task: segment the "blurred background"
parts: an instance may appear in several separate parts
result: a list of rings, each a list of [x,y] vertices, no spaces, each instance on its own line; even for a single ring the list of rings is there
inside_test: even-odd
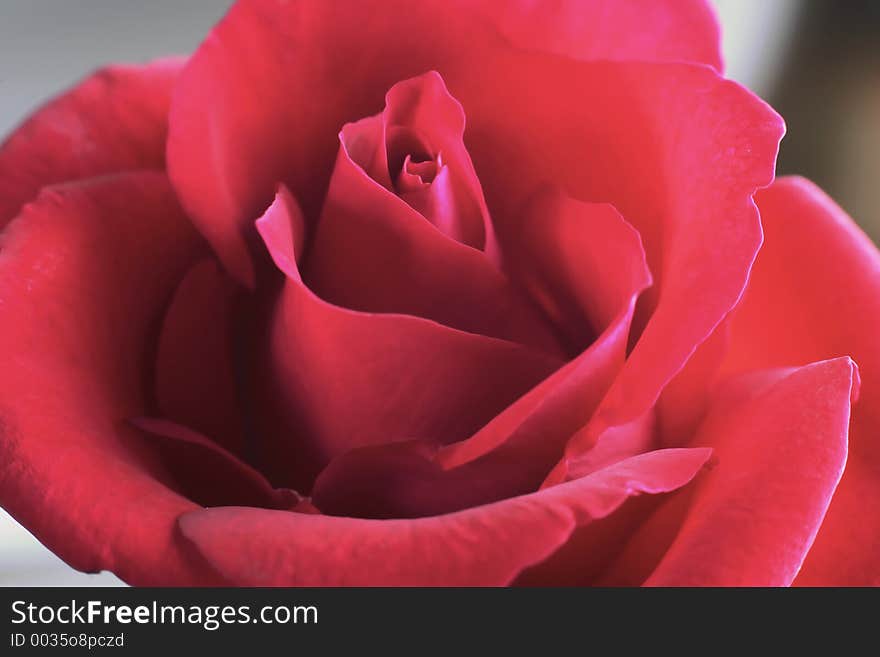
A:
[[[727,75],[754,90],[781,113],[789,129],[781,147],[778,174],[798,173],[813,179],[836,199],[876,241],[880,243],[880,0],[714,0],[722,25]],[[163,55],[190,52],[232,2],[227,0],[0,0],[0,136],[7,133],[39,104],[97,66],[114,61],[141,61]],[[120,582],[110,574],[86,575],[70,570],[0,509],[0,585],[112,585]]]

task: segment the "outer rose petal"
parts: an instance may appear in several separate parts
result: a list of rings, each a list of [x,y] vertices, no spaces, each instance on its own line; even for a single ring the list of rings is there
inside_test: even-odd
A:
[[[164,174],[130,173],[46,190],[4,230],[0,255],[0,464],[0,504],[73,567],[88,571],[108,569],[133,584],[210,582],[208,572],[188,562],[175,537],[175,519],[179,514],[197,507],[156,480],[162,472],[143,449],[142,438],[126,421],[145,412],[158,322],[176,284],[204,246],[179,208]]]
[[[730,351],[724,366],[726,372],[768,365],[790,365],[823,358],[851,355],[859,365],[863,383],[861,400],[854,409],[848,464],[826,518],[796,583],[808,585],[880,585],[880,349],[876,327],[880,325],[880,253],[850,218],[813,184],[800,178],[784,178],[756,196],[767,235],[742,302],[733,317]]]
[[[667,492],[683,486],[695,476],[710,455],[710,449],[659,450],[620,463],[585,478],[527,496],[519,497],[454,513],[415,520],[371,520],[290,513],[234,507],[192,512],[180,518],[181,529],[207,561],[232,583],[245,586],[434,585],[507,585],[522,569],[545,558],[566,541],[574,529],[610,514],[632,495]]]
[[[38,191],[47,185],[135,169],[163,169],[171,90],[182,67],[183,60],[165,59],[143,66],[113,66],[102,70],[87,78],[72,89],[49,102],[20,126],[0,148],[0,229],[16,215],[23,204],[35,198]]]
[[[719,26],[710,4],[704,0],[486,0],[477,4],[499,24],[504,34],[519,46],[565,55],[582,60],[634,60],[683,61],[707,64],[720,71],[722,67]]]
[[[733,391],[721,392],[697,436],[696,444],[714,447],[717,465],[698,482],[693,501],[675,541],[646,583],[650,585],[786,586],[792,583],[819,529],[846,462],[851,397],[856,393],[856,372],[851,359],[845,358],[809,365],[788,374],[768,386],[762,376],[756,391],[748,379],[732,383]]]

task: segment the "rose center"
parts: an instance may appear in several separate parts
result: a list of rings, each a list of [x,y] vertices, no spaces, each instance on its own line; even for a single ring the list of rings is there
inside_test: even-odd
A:
[[[394,186],[397,193],[403,194],[420,190],[430,185],[443,168],[442,154],[438,154],[436,158],[427,160],[416,160],[412,155],[407,155],[402,167],[394,181]]]
[[[398,193],[418,190],[432,183],[442,166],[439,156],[423,137],[411,129],[399,126],[393,126],[386,135],[386,152],[390,179]]]

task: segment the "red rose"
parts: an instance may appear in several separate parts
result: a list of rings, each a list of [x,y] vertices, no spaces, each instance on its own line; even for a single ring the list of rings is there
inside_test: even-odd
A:
[[[82,570],[110,569],[132,584],[338,585],[343,584],[866,584],[880,581],[880,447],[875,435],[880,407],[880,257],[845,214],[806,181],[771,181],[783,121],[759,99],[720,75],[717,28],[710,10],[699,1],[581,2],[242,0],[189,60],[104,69],[35,113],[0,150],[0,503],[66,561]],[[859,381],[851,357],[862,366],[862,400],[849,415]]]

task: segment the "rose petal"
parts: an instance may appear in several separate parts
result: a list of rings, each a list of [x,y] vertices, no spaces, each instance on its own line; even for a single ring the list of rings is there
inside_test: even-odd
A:
[[[152,418],[134,418],[132,424],[149,434],[148,441],[151,449],[159,453],[163,465],[170,474],[176,490],[201,506],[212,507],[234,504],[277,509],[289,509],[295,506],[302,498],[292,490],[273,488],[263,475],[209,438],[186,427],[164,420]]]
[[[582,327],[582,341],[597,328],[603,329],[599,338],[576,358],[536,386],[470,438],[428,453],[417,445],[397,443],[347,453],[333,461],[319,476],[312,494],[326,513],[364,517],[414,517],[449,512],[534,491],[560,456],[566,441],[575,431],[584,426],[623,364],[632,312],[639,293],[651,282],[639,236],[611,206],[584,204],[548,189],[524,209],[515,251],[505,253],[522,284],[530,288],[534,297],[547,300],[546,312],[565,328]]]
[[[694,486],[688,486],[656,499],[656,505],[639,510],[627,536],[615,544],[615,553],[601,565],[597,575],[589,583],[595,586],[625,586],[632,587],[641,586],[652,573],[674,540],[686,516],[694,491]],[[577,561],[570,561],[565,565],[570,569],[577,568]],[[578,555],[582,561],[584,555]]]
[[[327,196],[305,266],[304,277],[311,288],[324,300],[359,311],[408,314],[427,318],[454,328],[528,345],[563,357],[554,332],[538,309],[512,285],[488,255],[442,233],[392,191],[383,187],[380,180],[370,178],[364,167],[371,168],[370,162],[377,160],[375,176],[388,169],[384,154],[383,124],[405,118],[396,114],[413,113],[422,123],[433,118],[431,100],[444,106],[432,133],[427,125],[421,129],[452,154],[443,172],[455,170],[470,199],[458,202],[450,211],[458,213],[463,203],[470,203],[477,215],[464,218],[476,222],[482,222],[479,203],[483,202],[478,183],[460,139],[464,119],[459,105],[449,96],[438,74],[430,74],[395,86],[388,94],[388,105],[381,121],[376,117],[347,126],[341,133],[341,146]],[[403,94],[418,94],[416,107],[404,106]],[[444,116],[457,111],[458,125],[442,126],[456,117]],[[478,223],[481,235],[480,242],[484,241],[482,223]],[[448,142],[458,139],[458,149]]]
[[[618,546],[617,556],[612,563],[606,565],[601,575],[593,583],[600,586],[640,586],[645,582],[660,562],[677,536],[690,508],[695,487],[687,487],[671,494],[637,523],[624,545]],[[794,372],[797,368],[760,370],[724,383],[723,395],[713,395],[704,391],[700,397],[708,397],[713,404],[712,411],[718,415],[735,411],[750,399],[762,394],[785,377]],[[690,433],[686,439],[689,443],[695,438]]]
[[[689,511],[677,537],[646,584],[661,586],[709,585],[786,586],[792,583],[818,531],[846,463],[851,396],[855,393],[855,367],[850,359],[842,358],[802,367],[768,386],[762,381],[753,397],[743,400],[742,386],[734,392],[734,404],[722,392],[698,434],[696,443],[713,447],[718,465],[700,479]]]
[[[503,33],[520,47],[531,48],[584,60],[637,60],[682,61],[706,64],[722,71],[719,25],[711,5],[704,0],[543,0],[489,0],[478,4],[500,27]]]
[[[466,438],[535,384],[561,365],[562,361],[509,342],[458,331],[413,316],[360,313],[324,303],[302,284],[294,258],[301,247],[292,236],[303,221],[293,197],[283,187],[267,213],[256,223],[270,253],[287,277],[273,317],[268,346],[271,352],[269,377],[277,383],[276,392],[287,415],[287,427],[296,427],[297,435],[277,440],[268,448],[279,451],[269,460],[268,467],[309,479],[332,457],[356,447],[413,439],[443,444]],[[309,486],[295,483],[291,487],[305,490]],[[315,467],[310,475],[302,470]]]
[[[566,542],[546,559],[524,570],[511,585],[519,587],[579,587],[596,586],[634,532],[652,517],[652,511],[673,496],[687,493],[693,486],[686,486],[673,492],[645,496],[631,497],[611,515],[577,528]]]
[[[469,116],[466,140],[499,233],[540,185],[552,182],[580,200],[611,203],[640,231],[657,284],[651,294],[642,296],[635,326],[639,342],[589,430],[570,447],[574,455],[588,449],[607,427],[629,423],[651,408],[664,387],[739,300],[762,236],[752,193],[772,180],[776,152],[783,129],[782,120],[754,95],[702,65],[651,62],[586,62],[512,48],[488,22],[476,20],[467,8],[449,12],[447,3],[385,4],[380,21],[366,2],[339,11],[334,3],[255,0],[238,4],[189,63],[173,110],[168,164],[182,197],[218,249],[235,272],[248,268],[230,263],[249,262],[245,243],[252,217],[270,202],[276,181],[284,180],[303,204],[307,220],[316,217],[332,167],[335,148],[331,135],[345,122],[375,113],[381,105],[381,93],[397,81],[437,69]],[[206,120],[203,97],[217,98]],[[222,187],[227,194],[204,193]]]
[[[571,354],[580,353],[612,325],[652,282],[639,233],[611,205],[584,203],[568,196],[558,188],[547,187],[540,190],[527,202],[518,219],[508,224],[509,236],[504,253],[506,266],[513,278],[524,287],[566,338]]]
[[[722,322],[707,340],[700,344],[687,363],[666,386],[655,408],[628,422],[608,427],[595,437],[595,443],[583,452],[576,452],[560,463],[548,477],[544,485],[553,485],[564,472],[567,477],[576,478],[621,459],[655,448],[687,446],[693,439],[694,431],[706,413],[713,386],[727,346],[727,322]],[[590,437],[585,435],[592,427],[588,426],[583,434],[576,436],[573,442]]]
[[[0,263],[0,426],[0,504],[57,554],[78,570],[110,570],[132,584],[212,582],[211,574],[190,561],[175,541],[175,517],[196,506],[156,481],[157,465],[143,449],[141,438],[125,419],[145,413],[156,326],[176,284],[205,247],[180,210],[164,175],[158,173],[129,173],[48,189],[5,228]]]
[[[475,460],[503,446],[496,458],[519,466],[521,480],[529,481],[532,476],[543,476],[548,470],[547,458],[555,458],[567,437],[585,425],[622,366],[635,301],[651,281],[639,236],[611,206],[582,203],[566,197],[557,190],[546,189],[526,206],[517,231],[518,239],[506,254],[514,275],[542,304],[550,317],[570,331],[570,342],[575,345],[597,330],[602,331],[585,351],[522,398],[470,439],[441,449],[436,458],[447,469]]]
[[[610,201],[641,234],[656,285],[640,298],[633,330],[639,338],[624,368],[590,425],[568,447],[571,456],[589,449],[606,428],[631,422],[652,407],[664,387],[739,300],[761,240],[760,219],[751,197],[756,188],[770,183],[782,122],[766,105],[737,85],[721,79],[705,68],[663,64],[591,64],[587,66],[559,62],[552,75],[536,63],[523,62],[518,84],[543,99],[535,104],[516,103],[516,93],[499,86],[493,102],[512,109],[488,121],[488,108],[467,104],[471,150],[494,217],[511,215],[524,201],[534,180],[547,175],[574,197]],[[576,132],[546,130],[552,124],[579,126]],[[557,93],[566,84],[568,94],[584,99],[580,105]],[[502,248],[509,239],[499,224]],[[475,97],[465,91],[453,89],[463,99]],[[505,150],[499,153],[492,145],[504,141]],[[594,166],[584,165],[585,153]]]
[[[626,458],[660,447],[660,442],[657,438],[655,411],[649,411],[642,416],[625,424],[610,427],[602,434],[591,449],[566,460],[566,470],[568,478],[579,478]],[[544,481],[544,486],[551,485],[555,478],[552,474]]]
[[[568,437],[586,422],[622,365],[628,325],[633,311],[631,307],[585,352],[541,382],[468,439],[436,449],[426,449],[424,444],[407,442],[390,443],[349,451],[332,460],[316,481],[312,494],[320,508],[327,513],[360,517],[393,518],[416,517],[446,513],[535,491],[561,455]]]
[[[431,457],[436,449],[416,440],[357,448],[334,458],[316,479],[311,496],[315,503],[325,514],[360,518],[393,519],[433,516],[456,511],[506,498],[506,482],[483,472],[474,472],[473,468],[464,467],[450,471],[443,470]]]
[[[386,93],[386,105],[381,115],[359,121],[343,128],[340,139],[352,160],[377,182],[383,185],[390,191],[396,191],[429,221],[451,238],[478,249],[484,249],[488,241],[493,241],[492,229],[479,181],[463,142],[465,115],[461,106],[449,93],[439,73],[433,71],[397,83]],[[400,189],[401,176],[419,178],[421,184]],[[426,165],[433,171],[427,184],[419,175],[411,172],[420,169],[427,174]],[[412,164],[413,154],[431,160]]]
[[[711,453],[705,449],[662,450],[639,456],[588,477],[528,496],[518,497],[448,515],[412,520],[368,520],[231,507],[186,513],[180,520],[180,529],[212,566],[236,585],[265,586],[411,585],[502,585],[511,582],[522,569],[545,558],[565,542],[575,528],[611,514],[629,497],[643,493],[656,494],[682,487],[694,477]]]
[[[517,448],[538,449],[553,458],[558,458],[568,438],[587,422],[607,389],[622,366],[627,332],[632,313],[631,306],[585,351],[532,389],[467,440],[450,444],[439,450],[435,458],[446,470],[476,460],[507,445]],[[545,473],[551,464],[533,458],[511,460],[520,464],[524,472],[532,468]]]
[[[0,148],[0,228],[16,216],[23,204],[34,199],[41,188],[48,185],[130,170],[164,168],[167,121],[171,90],[183,65],[183,60],[163,59],[144,66],[111,66],[93,74],[65,93],[50,101],[13,132]]]
[[[485,20],[485,12],[501,5],[427,0],[414,4],[403,0],[386,0],[378,13],[373,2],[341,3],[319,1],[245,0],[235,5],[188,62],[172,106],[168,154],[170,175],[188,211],[235,277],[243,282],[254,282],[254,267],[248,247],[256,241],[251,222],[271,203],[276,182],[283,181],[299,200],[309,221],[316,219],[332,168],[335,149],[334,137],[342,125],[376,113],[382,106],[382,96],[394,83],[437,69],[470,115],[471,99],[460,96],[458,88],[489,98],[504,89],[486,116],[497,116],[544,99],[546,85],[570,108],[557,116],[553,106],[543,126],[556,126],[554,133],[580,132],[580,117],[569,116],[605,103],[613,117],[616,103],[602,98],[619,96],[620,82],[609,86],[610,95],[581,71],[579,62],[514,49],[494,20]],[[666,10],[668,3],[646,15],[672,28],[659,31],[641,17],[628,27],[640,37],[619,42],[639,45],[632,52],[639,58],[691,56],[693,40],[709,44],[692,49],[695,56],[707,49],[714,53],[700,58],[717,65],[717,31],[707,9],[682,4],[680,15]],[[641,4],[623,14],[614,6],[603,7],[616,39],[627,19],[642,9]],[[735,103],[720,116],[708,117],[697,125],[741,127]],[[524,62],[535,60],[548,84],[532,89],[521,77]],[[702,95],[682,94],[681,107],[706,105]],[[593,52],[597,59],[624,54],[629,45],[609,51],[599,47]],[[664,80],[692,77],[673,66]],[[667,104],[665,99],[646,99],[652,111]],[[596,9],[587,5],[585,22],[593,23]],[[644,144],[646,139],[636,131],[626,141]],[[675,110],[673,127],[690,114]],[[502,140],[494,142],[499,155],[508,151]],[[755,160],[765,158],[764,148],[755,145]],[[644,170],[654,176],[656,162],[646,162]],[[719,131],[719,138],[726,141],[731,129]],[[578,157],[591,151],[572,147]],[[604,167],[613,160],[598,159],[597,166]],[[677,85],[672,84],[668,98],[674,98]],[[740,147],[739,139],[723,147]],[[670,116],[661,116],[657,123],[665,124]],[[623,115],[615,123],[630,123]],[[693,147],[682,142],[684,152]],[[579,80],[571,89],[568,81]]]
[[[861,400],[854,409],[847,468],[822,527],[796,583],[808,585],[880,585],[880,442],[877,438],[880,417],[880,353],[874,328],[880,324],[880,259],[876,248],[848,216],[814,185],[800,178],[783,178],[757,196],[766,236],[746,293],[733,318],[730,351],[723,369],[731,371],[770,365],[791,365],[823,358],[851,355],[859,365],[863,381]]]
[[[232,451],[240,455],[243,444],[243,424],[234,375],[233,315],[236,286],[225,274],[213,258],[206,258],[194,265],[181,282],[163,321],[156,364],[156,392],[159,411],[166,418],[210,436]]]

